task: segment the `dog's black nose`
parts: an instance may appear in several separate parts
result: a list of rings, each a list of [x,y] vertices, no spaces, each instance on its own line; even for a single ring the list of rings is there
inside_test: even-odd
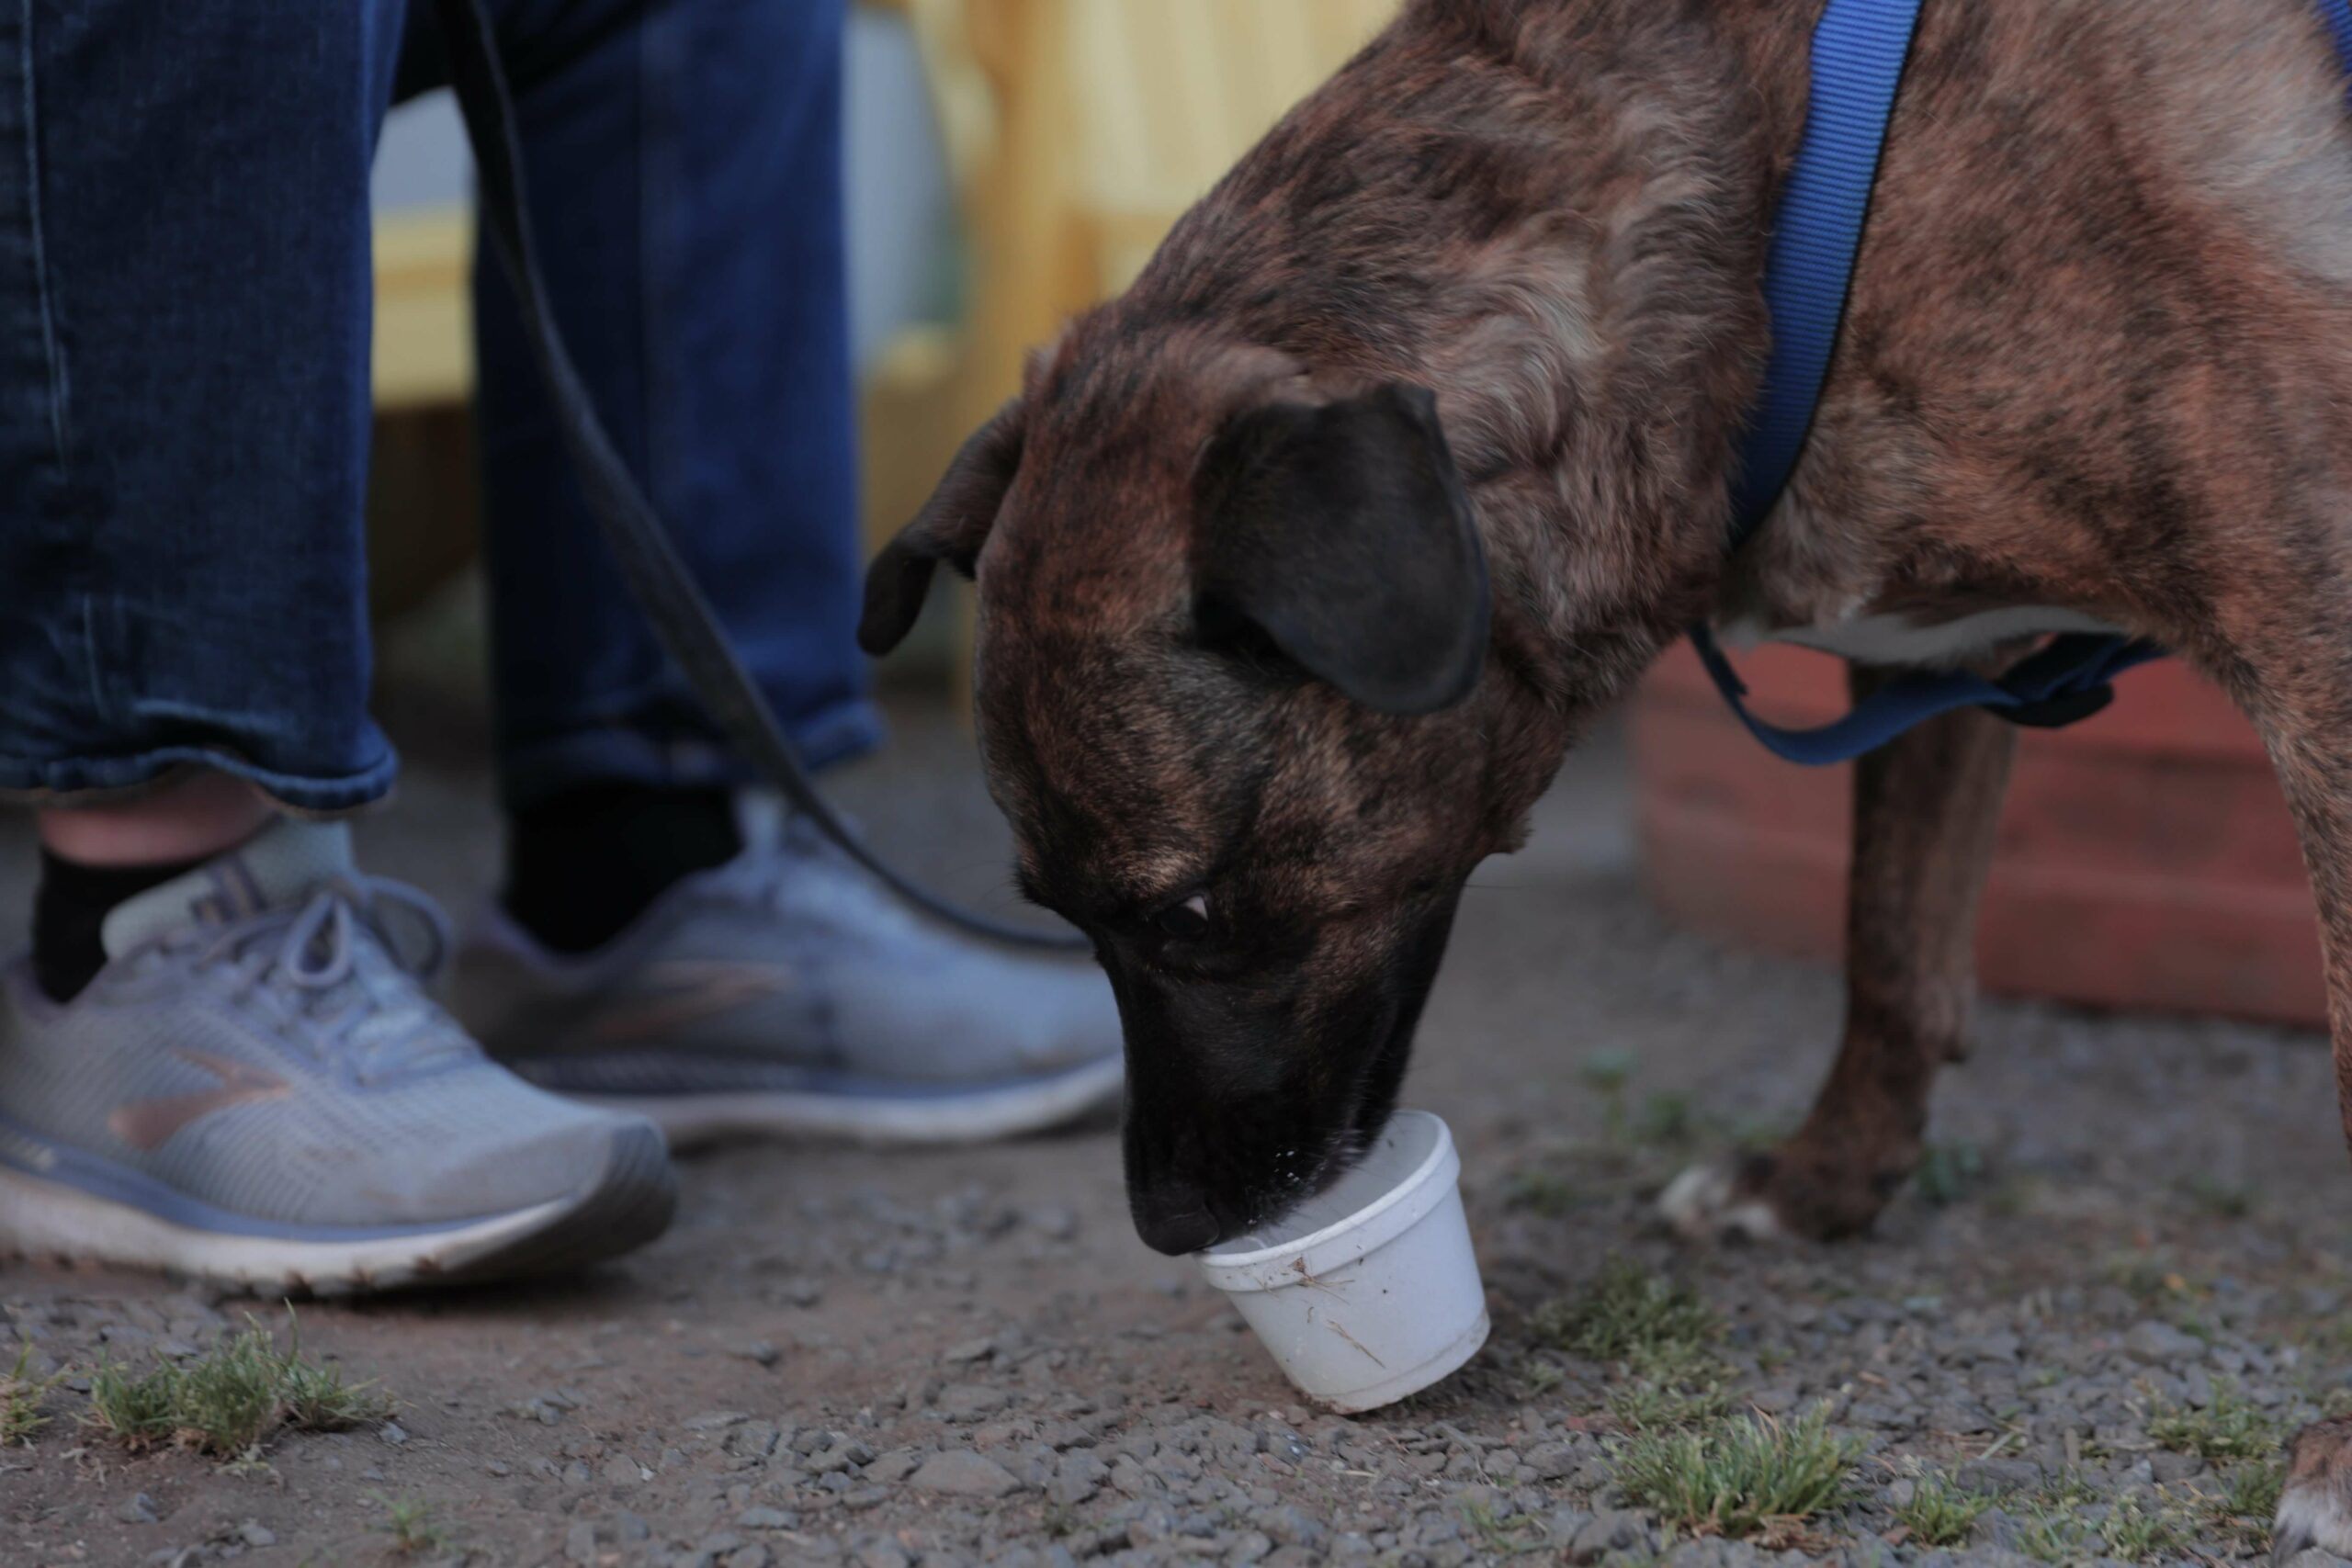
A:
[[[1173,1256],[1199,1251],[1221,1239],[1221,1228],[1213,1215],[1196,1201],[1167,1209],[1137,1205],[1133,1216],[1140,1238],[1157,1252]]]

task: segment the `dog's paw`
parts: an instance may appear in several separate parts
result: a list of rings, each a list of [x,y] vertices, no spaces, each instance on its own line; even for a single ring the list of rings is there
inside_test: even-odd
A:
[[[2289,1472],[2272,1529],[2273,1563],[2283,1564],[2312,1548],[2341,1558],[2352,1557],[2352,1416],[2340,1416],[2316,1422],[2298,1433],[2290,1445]]]
[[[1768,1199],[1751,1189],[1734,1169],[1723,1166],[1702,1165],[1686,1169],[1668,1185],[1657,1200],[1658,1210],[1669,1225],[1687,1241],[1708,1243],[1728,1240],[1767,1242],[1781,1239],[1788,1233]]]

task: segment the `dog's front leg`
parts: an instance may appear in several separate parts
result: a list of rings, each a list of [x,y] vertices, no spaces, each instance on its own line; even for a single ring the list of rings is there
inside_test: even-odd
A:
[[[1866,1229],[1918,1162],[1931,1083],[1940,1063],[1960,1057],[1973,994],[1973,929],[2015,745],[2013,726],[1973,708],[1929,721],[1858,762],[1854,777],[1853,852],[1848,917],[1847,1010],[1841,1051],[1804,1123],[1777,1149],[1730,1167],[1703,1167],[1686,1172],[1667,1190],[1660,1205],[1677,1229],[1692,1237],[1845,1236]],[[1857,665],[1850,681],[1858,699],[1884,677]]]

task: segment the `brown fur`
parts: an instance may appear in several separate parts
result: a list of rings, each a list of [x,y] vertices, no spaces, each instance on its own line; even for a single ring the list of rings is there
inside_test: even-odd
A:
[[[1020,835],[1024,882],[1097,936],[1122,998],[1139,1121],[1130,1131],[1130,1182],[1238,1161],[1291,1161],[1260,1184],[1277,1197],[1324,1179],[1384,1106],[1402,1058],[1354,1065],[1346,1030],[1410,1023],[1422,978],[1380,987],[1441,943],[1453,891],[1483,855],[1510,848],[1568,743],[1700,615],[1787,629],[1896,611],[1928,622],[1993,604],[2062,606],[2167,644],[2229,689],[2262,728],[2301,828],[2323,919],[2345,1125],[2352,1121],[2352,141],[2334,53],[2308,0],[1929,0],[1889,140],[1843,336],[1807,455],[1774,522],[1726,569],[1726,475],[1763,353],[1762,242],[1803,123],[1815,0],[1414,0],[1389,31],[1282,122],[1176,229],[1132,290],[1078,321],[1036,365],[1018,406],[1018,475],[928,511],[876,572],[885,609],[940,556],[978,566],[981,728],[992,784]],[[1250,649],[1207,646],[1199,633],[1196,465],[1225,422],[1265,402],[1329,403],[1395,380],[1430,388],[1482,536],[1494,602],[1487,674],[1466,702],[1422,717],[1385,717]],[[1824,1236],[1864,1229],[1917,1157],[1929,1079],[1960,1047],[1971,984],[1970,930],[2010,744],[2003,726],[1974,714],[1933,724],[1865,765],[1859,780],[1847,1044],[1804,1129],[1717,1197],[1781,1229]],[[2332,1551],[2352,1550],[2341,1430],[2305,1434],[2289,1497]],[[1216,951],[1167,948],[1139,921],[1198,888],[1231,927]],[[1225,1087],[1243,1078],[1290,1104],[1345,1100],[1303,1155]]]

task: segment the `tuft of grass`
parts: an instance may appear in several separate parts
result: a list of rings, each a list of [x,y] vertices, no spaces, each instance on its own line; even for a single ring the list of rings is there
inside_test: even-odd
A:
[[[174,1444],[217,1457],[244,1460],[281,1429],[335,1430],[390,1414],[390,1404],[373,1383],[347,1383],[340,1371],[303,1357],[297,1329],[282,1349],[272,1334],[248,1316],[248,1328],[224,1339],[209,1353],[183,1363],[164,1362],[142,1373],[108,1360],[92,1374],[90,1421],[135,1450]]]
[[[169,1443],[178,1432],[177,1369],[166,1364],[137,1376],[127,1368],[109,1360],[98,1365],[91,1378],[89,1421],[136,1451]]]
[[[1552,1303],[1537,1312],[1532,1326],[1540,1342],[1594,1361],[1622,1361],[1639,1356],[1659,1359],[1684,1359],[1700,1354],[1720,1334],[1720,1323],[1712,1308],[1689,1288],[1648,1275],[1629,1262],[1611,1258],[1591,1288],[1575,1300]]]
[[[2201,1280],[2192,1279],[2165,1249],[2153,1254],[2141,1248],[2110,1253],[2100,1268],[2106,1281],[2120,1288],[2168,1316],[2174,1316],[2211,1292]]]
[[[393,1405],[374,1379],[351,1383],[339,1365],[303,1359],[297,1337],[279,1364],[279,1393],[285,1425],[300,1431],[334,1431],[390,1416]]]
[[[2265,1411],[2244,1395],[2233,1380],[2216,1379],[2209,1404],[2202,1409],[2184,1404],[2162,1404],[2153,1411],[2147,1427],[2150,1438],[2166,1449],[2211,1461],[2256,1459],[2275,1453],[2282,1438],[2277,1422]]]
[[[1669,1523],[1700,1534],[1788,1536],[1811,1518],[1847,1501],[1852,1467],[1862,1450],[1860,1441],[1829,1432],[1826,1408],[1819,1407],[1788,1423],[1762,1416],[1729,1419],[1700,1431],[1638,1435],[1617,1450],[1616,1484],[1630,1501],[1658,1512]]]
[[[2284,1461],[2274,1457],[2235,1466],[2227,1473],[2227,1486],[2220,1501],[2230,1517],[2257,1520],[2266,1528],[2277,1513],[2287,1474]]]
[[[2165,1505],[2152,1507],[2136,1496],[2118,1498],[2099,1523],[2098,1537],[2109,1556],[2130,1562],[2177,1557],[2191,1544],[2192,1533],[2180,1510]]]
[[[1660,1091],[1645,1096],[1634,1119],[1632,1134],[1639,1142],[1678,1147],[1690,1143],[1699,1130],[1699,1121],[1688,1095]]]
[[[1507,1208],[1530,1211],[1547,1218],[1556,1218],[1572,1212],[1578,1204],[1578,1191],[1566,1176],[1553,1171],[1530,1168],[1513,1172],[1507,1179],[1502,1199]]]
[[[29,1446],[35,1434],[49,1423],[47,1418],[39,1408],[45,1396],[63,1381],[67,1374],[62,1370],[45,1378],[35,1378],[31,1372],[32,1343],[23,1340],[12,1369],[0,1379],[0,1448],[21,1445]]]
[[[379,1531],[391,1537],[390,1551],[398,1555],[412,1556],[446,1551],[453,1544],[450,1532],[435,1518],[432,1506],[422,1497],[392,1497],[378,1492],[368,1498],[379,1508],[382,1516],[376,1527]]]
[[[1655,1433],[1704,1425],[1724,1418],[1731,1405],[1724,1388],[1725,1370],[1711,1349],[1721,1332],[1720,1321],[1709,1304],[1686,1287],[1647,1275],[1630,1263],[1611,1258],[1591,1287],[1579,1297],[1549,1304],[1537,1314],[1532,1328],[1540,1346],[1615,1365],[1620,1378],[1606,1397],[1609,1413],[1629,1432]]]
[[[1923,1201],[1939,1208],[1951,1205],[1984,1181],[1987,1167],[1983,1152],[1972,1143],[1930,1143],[1924,1151],[1914,1176],[1915,1190]]]
[[[2176,1183],[2177,1190],[2193,1208],[2211,1217],[2234,1220],[2245,1217],[2255,1207],[2255,1194],[2251,1187],[2225,1181],[2209,1172],[2199,1171]]]
[[[1605,1404],[1614,1419],[1630,1432],[1653,1432],[1691,1427],[1720,1420],[1731,1413],[1732,1400],[1724,1386],[1729,1371],[1702,1342],[1672,1337],[1634,1348],[1622,1363],[1620,1378],[1606,1394]]]
[[[1979,1519],[1991,1505],[1991,1497],[1960,1488],[1940,1474],[1922,1474],[1916,1479],[1912,1498],[1895,1510],[1897,1519],[1908,1531],[1910,1540],[1925,1546],[1936,1548],[1956,1547],[1968,1540]]]
[[[1605,1397],[1606,1408],[1619,1425],[1633,1433],[1658,1433],[1703,1426],[1724,1418],[1731,1411],[1731,1399],[1716,1381],[1673,1381],[1637,1377],[1613,1386]]]
[[[2276,1516],[2286,1476],[2284,1461],[2275,1457],[2235,1464],[2225,1474],[2222,1495],[2204,1499],[2210,1523],[2231,1533],[2250,1553],[2268,1545],[2272,1520]]]
[[[2179,1557],[2188,1549],[2194,1535],[2187,1511],[2174,1504],[2123,1495],[2109,1502],[2095,1523],[2088,1511],[2098,1496],[2081,1478],[2070,1472],[2043,1492],[2018,1531],[2018,1549],[2042,1562],[2070,1566],[2098,1556],[2131,1562]]]
[[[1481,1499],[1470,1498],[1462,1500],[1458,1506],[1465,1527],[1479,1540],[1490,1558],[1509,1558],[1542,1551],[1545,1531],[1541,1522],[1529,1515],[1518,1514],[1505,1519],[1492,1504]]]
[[[1529,1356],[1521,1359],[1518,1368],[1523,1390],[1530,1395],[1541,1395],[1558,1386],[1566,1378],[1566,1372],[1557,1363],[1544,1357]]]
[[[1601,1094],[1612,1096],[1623,1092],[1630,1080],[1634,1066],[1632,1053],[1620,1049],[1605,1049],[1589,1053],[1577,1068],[1578,1076],[1588,1087]]]

